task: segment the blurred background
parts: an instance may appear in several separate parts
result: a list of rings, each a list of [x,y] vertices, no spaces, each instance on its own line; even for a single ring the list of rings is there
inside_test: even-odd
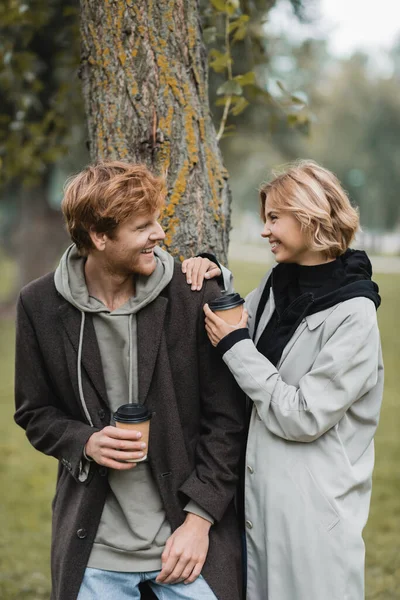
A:
[[[399,374],[400,344],[395,328],[400,280],[400,4],[391,0],[368,2],[361,0],[261,0],[252,2],[251,34],[256,43],[249,48],[240,38],[231,51],[239,73],[247,72],[250,61],[260,87],[230,120],[220,141],[233,192],[230,266],[236,276],[236,287],[243,295],[256,285],[271,262],[269,251],[261,240],[257,189],[261,182],[269,178],[273,168],[297,158],[312,158],[336,173],[360,211],[362,228],[355,245],[369,251],[383,300],[379,315],[386,370],[385,395],[381,421],[376,440],[376,464],[370,520],[365,533],[367,548],[367,599],[400,599],[400,449]],[[16,294],[22,285],[53,268],[67,242],[59,210],[65,178],[89,162],[84,115],[79,76],[79,30],[77,2],[56,0],[38,1],[8,0],[0,3],[0,446],[2,455],[0,466],[0,596],[1,600],[49,598],[50,505],[55,486],[56,462],[33,451],[13,421],[13,357],[14,337],[13,310]],[[206,42],[211,50],[218,41],[211,6],[218,2],[200,1]],[[217,130],[223,109],[217,95],[223,80],[220,70],[210,69],[210,97]]]

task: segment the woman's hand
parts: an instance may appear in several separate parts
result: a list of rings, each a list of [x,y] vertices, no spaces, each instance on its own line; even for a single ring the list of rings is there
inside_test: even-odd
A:
[[[218,266],[207,258],[197,257],[193,257],[183,261],[182,266],[182,271],[186,276],[187,283],[191,285],[191,291],[199,291],[201,290],[204,279],[212,279],[221,275],[221,271]]]
[[[248,314],[247,310],[243,309],[242,317],[239,323],[235,326],[227,324],[224,320],[219,317],[209,308],[208,304],[205,304],[203,308],[205,315],[205,326],[209,339],[214,347],[226,336],[236,329],[247,328]]]

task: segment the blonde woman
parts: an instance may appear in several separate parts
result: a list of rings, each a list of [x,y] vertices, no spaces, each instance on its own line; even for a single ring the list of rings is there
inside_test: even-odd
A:
[[[383,390],[383,371],[376,311],[380,303],[377,285],[371,281],[371,265],[366,253],[348,249],[359,224],[358,214],[352,207],[338,180],[332,173],[311,161],[299,161],[260,189],[261,213],[264,224],[262,235],[269,243],[277,264],[246,299],[247,314],[235,330],[205,307],[206,327],[211,343],[219,349],[225,362],[250,401],[251,411],[245,469],[245,515],[247,558],[247,600],[362,600],[364,596],[364,545],[362,534],[369,512],[374,454],[373,439],[378,422]],[[182,265],[193,288],[200,287],[205,272],[207,278],[221,273],[215,264],[205,259],[190,259]]]

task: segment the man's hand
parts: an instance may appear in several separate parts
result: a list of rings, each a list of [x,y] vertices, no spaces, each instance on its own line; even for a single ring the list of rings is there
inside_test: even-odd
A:
[[[240,322],[236,325],[230,325],[211,311],[208,304],[205,304],[203,308],[205,315],[205,326],[209,339],[214,347],[225,337],[235,329],[247,328],[248,317],[248,313],[246,309],[243,309],[243,313]]]
[[[184,581],[185,585],[194,582],[200,574],[207,556],[209,544],[209,530],[212,524],[205,519],[192,513],[188,513],[184,523],[168,538],[162,557],[162,570],[155,581],[170,584]]]
[[[201,290],[204,279],[212,279],[221,275],[221,271],[218,266],[207,258],[197,257],[184,260],[182,264],[182,271],[186,276],[187,283],[191,285],[191,291],[199,291]]]
[[[136,466],[136,463],[119,462],[121,461],[142,459],[145,454],[146,444],[140,441],[141,433],[138,431],[122,429],[111,426],[107,426],[100,431],[92,434],[85,446],[85,453],[97,463],[104,466],[118,470],[129,470]]]

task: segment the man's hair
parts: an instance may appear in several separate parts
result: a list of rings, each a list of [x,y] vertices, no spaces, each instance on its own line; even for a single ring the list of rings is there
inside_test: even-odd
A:
[[[108,237],[113,238],[116,228],[127,220],[137,215],[152,214],[161,209],[164,203],[166,192],[165,178],[154,176],[144,164],[131,164],[120,161],[109,161],[87,166],[84,170],[68,179],[64,188],[64,197],[62,203],[62,211],[66,222],[66,226],[71,238],[82,255],[86,255],[94,247],[89,234],[91,230],[101,233],[105,233]]]
[[[267,197],[270,205],[274,208],[283,212],[290,212],[299,221],[308,241],[310,250],[323,252],[327,258],[334,258],[345,252],[352,241],[359,226],[359,215],[357,210],[351,206],[349,199],[336,176],[331,172],[311,160],[300,160],[285,167],[283,172],[273,172],[274,179],[268,183],[263,184],[260,189],[261,217],[265,223],[265,208]]]

